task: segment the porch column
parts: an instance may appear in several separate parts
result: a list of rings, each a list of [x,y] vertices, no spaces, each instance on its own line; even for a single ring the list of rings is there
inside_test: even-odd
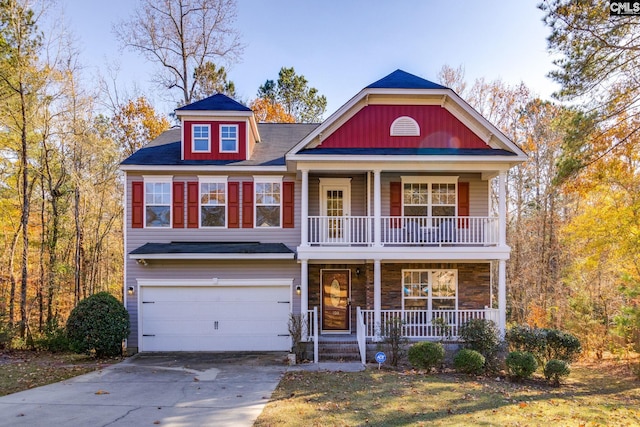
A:
[[[498,281],[498,306],[499,314],[498,325],[501,337],[504,338],[506,330],[506,260],[499,260]]]
[[[376,329],[376,340],[380,339],[382,332],[381,328],[382,324],[381,315],[381,261],[377,259],[374,262],[374,275],[373,279],[374,283],[374,322]]]
[[[303,319],[305,319],[308,323],[306,328],[303,328],[303,339],[307,339],[307,333],[310,329],[310,327],[313,322],[313,317],[307,315],[308,309],[308,260],[301,260],[301,271],[300,286],[301,290],[300,297],[300,313]]]
[[[374,246],[379,247],[381,246],[381,226],[382,228],[381,213],[381,171],[379,170],[374,170],[374,199],[373,203],[374,209],[374,217],[373,221],[374,225]]]
[[[499,238],[498,242],[500,246],[506,246],[506,226],[507,222],[506,217],[506,172],[499,172],[498,182],[498,186],[499,196],[498,200],[499,228]]]
[[[305,247],[309,246],[308,221],[308,207],[309,199],[308,195],[309,191],[308,176],[308,170],[301,170],[302,183],[301,194],[301,246]]]

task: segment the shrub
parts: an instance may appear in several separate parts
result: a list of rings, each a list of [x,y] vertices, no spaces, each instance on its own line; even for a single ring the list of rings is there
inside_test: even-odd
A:
[[[35,344],[37,348],[53,352],[61,352],[69,350],[69,341],[64,327],[60,326],[57,318],[53,318],[45,327],[44,334],[35,340]]]
[[[68,319],[66,327],[71,350],[77,353],[95,354],[96,357],[120,355],[122,350],[122,341],[129,335],[130,327],[128,314],[125,308],[117,299],[107,292],[100,292],[80,301],[72,311]]]
[[[297,363],[301,362],[305,359],[306,351],[306,344],[302,340],[304,332],[306,329],[306,320],[302,315],[298,315],[290,314],[288,325],[288,329],[292,340],[292,347],[291,352],[295,354]]]
[[[460,327],[459,333],[464,342],[464,348],[475,350],[484,356],[486,364],[489,369],[495,369],[497,364],[497,355],[500,348],[500,340],[498,328],[494,322],[490,320],[480,319],[471,319]]]
[[[443,345],[440,343],[426,341],[413,344],[408,351],[408,358],[411,365],[419,369],[431,370],[432,368],[441,364],[444,358],[445,353]]]
[[[453,361],[455,369],[460,372],[468,374],[480,375],[484,372],[485,357],[477,351],[469,349],[461,349],[454,357]]]
[[[570,375],[570,369],[567,363],[563,360],[551,359],[546,364],[544,367],[544,375],[547,380],[550,381],[555,385],[560,385],[560,378]]]
[[[399,361],[405,355],[405,347],[408,341],[406,337],[403,336],[404,321],[399,318],[392,318],[385,324],[383,332],[383,341],[387,349],[391,356],[390,361],[391,366],[397,366]]]
[[[525,351],[533,354],[539,366],[545,366],[548,361],[554,359],[562,360],[569,362],[575,360],[581,351],[581,344],[577,337],[571,334],[556,329],[534,328],[525,325],[523,326],[515,326],[508,331],[506,335],[506,339],[509,344],[510,349],[516,351]]]
[[[0,322],[0,351],[10,347],[14,334],[14,330],[8,325]]]
[[[517,380],[529,379],[536,370],[538,365],[532,353],[526,352],[514,351],[507,355],[505,363],[510,376]]]

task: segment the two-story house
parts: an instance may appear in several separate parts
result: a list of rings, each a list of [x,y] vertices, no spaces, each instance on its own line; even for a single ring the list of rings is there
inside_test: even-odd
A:
[[[317,343],[318,337],[357,334],[362,346],[379,338],[386,322],[396,317],[404,321],[404,335],[416,339],[435,339],[448,331],[455,337],[459,326],[471,318],[492,318],[504,332],[506,299],[506,263],[511,252],[506,243],[506,171],[526,159],[525,153],[449,88],[398,70],[362,90],[321,124],[258,124],[250,108],[219,94],[175,110],[182,126],[169,130],[121,163],[125,176],[125,303],[131,317],[132,331],[127,344],[130,351],[175,351],[288,350],[291,344],[287,326],[290,314],[302,314],[307,320],[307,335]]]

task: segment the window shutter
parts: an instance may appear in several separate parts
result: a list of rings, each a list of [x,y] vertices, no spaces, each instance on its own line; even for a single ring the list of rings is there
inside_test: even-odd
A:
[[[144,183],[141,181],[133,181],[132,184],[132,192],[131,227],[134,228],[143,228],[144,196]]]
[[[227,222],[228,228],[239,228],[240,224],[239,217],[239,182],[229,182],[227,185],[227,189],[228,193],[227,197],[228,211],[228,220]]]
[[[187,228],[198,228],[199,223],[198,206],[199,193],[198,189],[199,183],[197,182],[187,182]]]
[[[458,216],[469,216],[470,210],[470,205],[469,182],[458,182]],[[469,228],[469,219],[458,219],[458,228]]]
[[[253,182],[249,181],[243,182],[242,195],[242,228],[253,228],[253,212],[254,214],[253,199],[254,195],[253,194]]]
[[[295,221],[294,214],[294,210],[295,182],[283,182],[283,199],[282,197],[283,205],[283,228],[294,228]]]
[[[390,216],[398,216],[398,217],[402,215],[402,182],[390,182]],[[398,219],[390,221],[391,228],[402,228],[402,220]]]
[[[172,190],[173,206],[173,228],[184,228],[184,182],[173,182]]]

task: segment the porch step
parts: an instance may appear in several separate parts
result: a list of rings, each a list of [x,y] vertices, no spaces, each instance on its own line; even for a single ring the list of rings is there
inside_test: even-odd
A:
[[[360,361],[360,356],[358,344],[356,340],[320,340],[318,344],[319,361]]]

